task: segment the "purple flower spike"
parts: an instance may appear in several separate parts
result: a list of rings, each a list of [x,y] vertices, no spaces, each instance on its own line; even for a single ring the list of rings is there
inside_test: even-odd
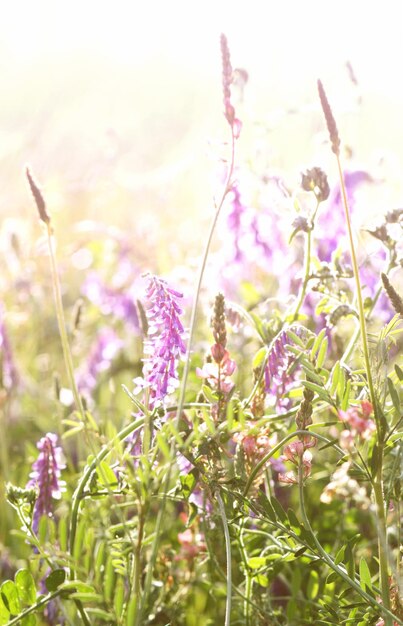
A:
[[[178,386],[177,364],[179,359],[186,351],[184,340],[185,332],[180,319],[182,311],[177,301],[182,298],[182,294],[170,288],[165,281],[155,276],[149,276],[146,292],[146,296],[151,305],[146,312],[149,325],[148,339],[145,343],[145,352],[148,356],[145,360],[144,374],[145,384],[150,390],[150,407],[152,408],[158,404]]]
[[[29,482],[27,484],[27,488],[32,487],[38,487],[38,497],[35,505],[33,521],[33,530],[37,534],[40,518],[44,515],[51,517],[53,513],[53,499],[60,499],[61,495],[64,490],[64,481],[60,481],[61,471],[65,466],[62,456],[62,449],[57,445],[58,439],[56,434],[48,433],[37,443],[37,447],[40,453],[37,459],[33,464]]]

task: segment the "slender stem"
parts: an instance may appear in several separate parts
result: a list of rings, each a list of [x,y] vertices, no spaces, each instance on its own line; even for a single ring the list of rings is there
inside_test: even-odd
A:
[[[50,257],[52,277],[53,288],[58,326],[61,340],[64,359],[70,385],[74,398],[76,408],[80,413],[84,424],[86,424],[86,418],[84,409],[74,376],[74,367],[67,334],[62,298],[59,278],[57,268],[50,223],[47,223],[47,237]]]
[[[347,347],[342,356],[340,360],[340,363],[347,362],[351,355],[353,351],[360,334],[360,327],[359,323],[357,328],[354,332]],[[382,292],[382,285],[380,285],[377,290],[372,300],[368,313],[369,316],[373,311]],[[388,267],[385,272],[387,276],[390,271],[394,266],[392,259],[390,259]]]
[[[120,442],[127,438],[130,434],[139,429],[144,425],[144,418],[141,418],[136,421],[123,428],[115,437],[102,447],[91,463],[86,469],[83,474],[72,497],[72,509],[70,523],[69,551],[72,556],[74,551],[79,509],[80,504],[85,492],[85,488],[93,473],[96,469],[99,463],[107,457],[112,451],[116,443]],[[70,579],[74,581],[75,575],[75,570],[73,565],[70,570]]]
[[[50,593],[43,597],[37,602],[26,609],[17,616],[13,618],[7,622],[6,626],[13,626],[19,623],[27,616],[35,612],[40,609],[62,593],[62,589],[58,589],[51,593]]]
[[[217,492],[216,496],[223,525],[226,549],[226,558],[227,562],[226,575],[227,587],[226,606],[226,610],[224,626],[230,626],[232,599],[232,574],[231,539],[230,539],[228,523],[223,502],[220,493]]]
[[[234,168],[235,154],[235,138],[233,130],[231,128],[231,157],[223,192],[215,213],[210,229],[201,263],[193,301],[190,323],[188,345],[181,382],[180,392],[175,421],[175,426],[178,427],[185,403],[185,398],[188,375],[190,371],[191,351],[196,322],[196,317],[200,293],[205,270],[212,240],[218,219],[226,197],[231,188],[231,180]],[[166,495],[168,491],[171,478],[175,445],[174,441],[171,446],[171,457],[163,485],[163,491],[162,498],[156,522],[153,542],[144,587],[140,610],[138,612],[135,626],[140,626],[146,606],[148,598],[151,588],[154,566],[157,556],[163,520],[165,517]]]
[[[240,525],[238,533],[239,544],[241,556],[243,562],[243,566],[245,571],[245,599],[243,605],[243,610],[245,622],[245,626],[250,626],[250,599],[252,591],[252,578],[250,570],[248,564],[248,559],[243,534],[244,532],[245,518],[243,518]]]
[[[353,236],[344,178],[339,155],[336,154],[346,222],[350,246],[350,250],[356,286],[356,292],[359,314],[360,330],[364,361],[371,401],[373,408],[377,432],[377,445],[378,449],[377,468],[373,483],[378,527],[378,542],[379,572],[382,602],[385,608],[390,608],[389,582],[388,575],[387,541],[383,492],[383,480],[382,476],[384,433],[384,428],[381,422],[378,410],[377,400],[372,376],[367,335],[365,316],[359,272]],[[387,617],[384,626],[392,626],[391,620]]]
[[[299,495],[301,514],[305,527],[310,533],[318,551],[320,554],[324,562],[346,582],[359,593],[359,595],[367,601],[371,605],[382,613],[385,618],[385,626],[388,622],[392,625],[393,618],[398,624],[402,625],[403,621],[392,614],[389,608],[382,604],[379,604],[374,598],[361,588],[360,583],[350,577],[346,571],[336,564],[322,546],[316,536],[312,528],[307,515],[305,507],[304,494],[303,463],[300,463],[299,468]]]
[[[287,443],[291,439],[303,435],[308,435],[326,443],[331,444],[334,449],[342,456],[345,456],[345,452],[342,449],[329,439],[324,436],[317,433],[312,430],[297,430],[288,434],[261,459],[254,467],[250,474],[246,485],[244,489],[243,496],[246,496],[253,482],[257,475],[262,469],[271,457]],[[360,469],[362,468],[354,461],[354,465]]]
[[[358,265],[354,242],[346,191],[340,159],[339,155],[336,155],[343,201],[347,229],[350,247],[350,251],[356,287],[356,293],[359,315],[360,330],[367,380],[378,433],[378,442],[382,440],[381,426],[378,413],[377,402],[371,369],[364,308],[362,295],[362,291]]]
[[[230,162],[222,195],[218,205],[210,228],[200,268],[194,296],[193,300],[190,323],[188,346],[181,383],[180,394],[176,419],[177,423],[179,422],[185,397],[187,381],[190,369],[192,343],[195,329],[196,318],[201,288],[208,257],[212,240],[220,213],[224,204],[224,202],[231,188],[231,181],[233,173],[235,158],[235,138],[233,129],[231,127],[231,153]]]
[[[295,310],[292,319],[293,322],[297,320],[306,295],[307,286],[310,278],[311,252],[312,237],[312,233],[314,225],[314,220],[320,203],[317,199],[317,204],[315,210],[309,229],[307,233],[305,255],[305,265],[304,276]]]

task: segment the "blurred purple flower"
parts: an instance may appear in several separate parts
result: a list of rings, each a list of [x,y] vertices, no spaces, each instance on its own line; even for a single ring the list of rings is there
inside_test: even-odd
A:
[[[274,398],[277,408],[286,411],[291,407],[292,399],[285,397],[295,379],[295,372],[291,375],[289,372],[289,368],[294,360],[294,356],[286,350],[286,345],[292,343],[288,337],[286,331],[282,331],[274,343],[270,352],[265,369],[264,375],[265,379],[265,392]]]
[[[60,481],[61,470],[65,468],[65,464],[62,457],[62,449],[57,445],[58,441],[57,435],[48,432],[36,445],[40,453],[37,459],[33,464],[29,482],[27,484],[27,488],[34,487],[38,487],[38,497],[35,504],[33,520],[33,530],[37,534],[40,518],[44,515],[51,517],[53,513],[53,499],[60,499],[64,486],[64,481]]]
[[[90,349],[88,359],[80,369],[77,375],[77,383],[80,393],[90,396],[96,386],[99,375],[110,368],[113,360],[116,356],[123,346],[123,342],[112,329],[106,327],[101,330],[97,338]]]
[[[0,309],[0,361],[1,369],[0,371],[2,384],[6,390],[14,387],[18,384],[19,378],[15,363],[9,337],[5,325],[1,308]]]
[[[346,228],[341,189],[338,183],[333,189],[326,205],[322,205],[319,213],[317,243],[317,253],[320,260],[329,262],[333,253],[339,245],[341,245],[346,233]],[[374,180],[368,172],[361,170],[344,171],[344,180],[346,189],[347,199],[350,211],[354,212],[354,208],[356,203],[356,193],[360,186],[365,183],[370,183]]]
[[[150,389],[150,407],[152,408],[162,401],[166,395],[173,391],[178,385],[177,365],[179,359],[186,351],[184,340],[185,332],[180,319],[182,312],[178,302],[182,294],[169,287],[166,281],[155,276],[151,275],[148,279],[146,295],[150,305],[146,312],[149,325],[148,338],[145,344],[145,352],[147,356],[143,371],[144,379],[140,385]]]
[[[88,278],[83,285],[82,290],[85,296],[94,304],[100,308],[101,312],[105,315],[113,315],[118,319],[122,320],[132,328],[135,332],[139,332],[139,320],[136,305],[133,297],[128,293],[118,289],[108,286],[103,282],[98,274],[94,272]]]

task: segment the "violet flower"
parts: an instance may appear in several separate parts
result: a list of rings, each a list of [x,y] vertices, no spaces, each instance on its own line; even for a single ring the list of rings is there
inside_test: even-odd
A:
[[[4,322],[1,307],[0,309],[0,370],[2,385],[7,389],[13,388],[17,385],[19,378],[13,355],[13,354],[9,338]]]
[[[333,189],[330,195],[326,208],[322,207],[319,214],[318,226],[317,253],[320,260],[328,262],[331,260],[332,254],[342,242],[345,237],[346,229],[341,190],[339,183]],[[360,186],[365,183],[370,183],[374,180],[368,172],[360,170],[344,171],[344,180],[349,208],[353,213],[356,202],[356,193]]]
[[[100,332],[97,338],[90,349],[88,359],[80,369],[77,375],[77,383],[79,392],[89,397],[97,385],[98,378],[101,373],[109,369],[114,359],[123,346],[123,342],[111,328],[103,328]]]
[[[108,286],[101,279],[98,274],[94,272],[88,278],[83,285],[82,290],[86,297],[93,303],[100,308],[101,312],[106,315],[113,315],[114,317],[123,321],[135,332],[139,333],[139,322],[137,310],[134,298],[130,295],[130,291],[128,292]]]
[[[286,332],[282,331],[274,343],[270,352],[265,369],[264,375],[265,383],[265,391],[274,398],[278,408],[287,411],[293,402],[290,398],[286,398],[285,395],[294,381],[294,378],[289,374],[288,370],[294,358],[286,349],[286,345],[290,343]]]
[[[180,317],[182,310],[177,301],[184,296],[180,293],[171,288],[166,281],[152,274],[148,279],[146,295],[150,305],[146,312],[149,325],[148,336],[145,346],[146,357],[143,372],[144,378],[140,381],[135,378],[135,382],[141,386],[149,388],[149,404],[151,409],[162,402],[166,396],[174,390],[178,385],[177,365],[180,358],[186,351],[184,340],[185,332]]]
[[[61,495],[64,490],[64,481],[60,481],[61,470],[65,468],[65,464],[62,457],[62,449],[57,445],[58,441],[58,436],[52,433],[48,433],[37,443],[37,447],[40,453],[37,459],[33,464],[30,479],[26,486],[28,488],[33,487],[37,487],[38,491],[38,497],[35,504],[33,519],[33,530],[37,534],[40,518],[44,515],[51,517],[53,514],[53,499],[60,499]]]

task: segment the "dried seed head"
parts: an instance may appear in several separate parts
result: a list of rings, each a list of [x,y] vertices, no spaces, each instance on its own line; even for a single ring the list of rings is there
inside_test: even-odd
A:
[[[226,328],[225,319],[225,300],[223,295],[220,292],[215,298],[213,315],[212,319],[211,324],[213,331],[213,335],[216,343],[225,348],[227,340]]]
[[[315,195],[319,203],[320,202],[325,201],[329,196],[330,192],[330,188],[328,182],[326,173],[322,169],[318,167],[314,167],[310,169],[308,169],[302,174],[301,181],[301,187],[306,191],[312,191]]]
[[[42,194],[37,184],[33,178],[30,171],[28,167],[26,169],[26,176],[34,199],[37,207],[40,219],[46,224],[49,225],[50,221],[50,217],[47,211],[45,202]]]
[[[340,152],[340,140],[335,120],[329,103],[324,89],[321,81],[319,79],[317,82],[319,95],[322,108],[325,118],[328,130],[333,151],[335,155],[339,156]]]
[[[222,78],[223,92],[224,114],[230,126],[233,126],[235,121],[235,109],[231,102],[231,92],[230,88],[233,78],[233,72],[230,58],[230,54],[227,39],[225,35],[221,33],[220,41],[222,61]]]
[[[386,292],[396,313],[403,317],[403,300],[391,284],[387,275],[383,273],[381,275],[383,285]]]

